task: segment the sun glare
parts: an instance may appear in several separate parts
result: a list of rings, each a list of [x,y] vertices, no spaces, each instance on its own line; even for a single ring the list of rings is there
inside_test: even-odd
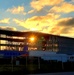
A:
[[[37,29],[36,28],[32,28],[29,30],[33,31],[37,31]]]
[[[30,40],[32,42],[36,39],[33,37],[31,37]]]

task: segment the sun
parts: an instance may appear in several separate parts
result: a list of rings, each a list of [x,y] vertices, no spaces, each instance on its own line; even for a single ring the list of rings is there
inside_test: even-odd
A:
[[[33,42],[35,39],[34,37],[31,37],[30,40],[31,41]]]

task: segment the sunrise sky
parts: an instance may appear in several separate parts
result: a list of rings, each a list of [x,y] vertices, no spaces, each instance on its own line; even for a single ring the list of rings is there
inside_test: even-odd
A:
[[[60,35],[64,36],[73,37],[74,39],[74,0],[0,0],[0,29],[14,30],[21,31],[30,30],[34,30],[43,32],[52,34],[56,35]]]

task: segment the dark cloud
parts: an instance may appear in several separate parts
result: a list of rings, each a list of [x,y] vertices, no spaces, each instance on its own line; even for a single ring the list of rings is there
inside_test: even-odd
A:
[[[61,31],[60,33],[63,34],[68,34],[71,28],[69,27],[64,27]]]
[[[56,34],[58,30],[59,32],[59,34],[69,34],[74,31],[71,29],[74,28],[74,18],[64,18],[57,21],[56,29],[55,26],[53,30],[52,28],[52,31],[54,34],[56,30]]]
[[[74,18],[70,18],[66,20],[64,19],[59,22],[58,21],[58,25],[65,26],[74,26]]]

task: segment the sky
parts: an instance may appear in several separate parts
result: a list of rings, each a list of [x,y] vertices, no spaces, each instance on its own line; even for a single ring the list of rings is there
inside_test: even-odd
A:
[[[74,39],[74,0],[3,0],[5,1],[1,0],[0,1],[0,29],[3,29],[17,31],[27,31],[25,30],[30,31],[32,30],[37,31],[47,33],[55,35],[65,36],[69,37],[73,37]]]

